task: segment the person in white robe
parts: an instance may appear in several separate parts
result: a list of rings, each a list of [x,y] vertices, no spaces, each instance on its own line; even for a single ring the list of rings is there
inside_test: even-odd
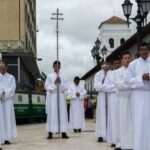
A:
[[[70,117],[69,121],[70,119],[69,125],[70,123],[70,128],[74,129],[75,134],[76,133],[78,132],[80,133],[85,126],[85,122],[84,107],[84,98],[86,95],[86,91],[84,87],[85,86],[80,83],[80,79],[77,75],[74,79],[74,84],[69,87],[68,91],[68,95],[69,95],[71,99],[70,110]]]
[[[0,124],[0,150],[2,150],[2,148],[1,144],[5,143],[4,142],[4,121],[3,116],[2,103],[1,98],[0,100],[0,121],[1,119]],[[0,95],[1,94],[3,93],[0,93]],[[3,95],[1,95],[1,96],[2,96]]]
[[[49,133],[47,139],[52,139],[54,133],[62,133],[62,138],[69,138],[66,133],[68,128],[67,108],[67,106],[64,92],[67,90],[68,90],[69,85],[67,80],[65,76],[59,71],[61,67],[61,65],[59,61],[55,61],[53,64],[53,67],[54,71],[48,75],[48,76],[45,82],[45,88],[47,92],[46,99],[46,111],[47,115],[46,128],[47,132]],[[58,100],[57,97],[57,84],[58,86],[59,98]],[[59,103],[58,101],[59,100]]]
[[[113,61],[112,64],[113,70],[109,71],[109,73],[107,74],[105,82],[106,86],[105,90],[107,95],[108,108],[107,110],[108,114],[107,119],[107,141],[110,145],[111,143],[111,147],[115,147],[116,145],[116,138],[117,122],[117,101],[116,92],[117,90],[114,83],[115,83],[115,75],[114,77],[115,70],[119,68],[120,66],[120,60],[117,56]]]
[[[142,42],[138,47],[138,51],[140,55],[140,57],[132,62],[130,64],[127,70],[125,78],[127,85],[133,89],[132,97],[131,99],[133,102],[133,148],[135,150],[150,150],[150,121],[149,117],[150,113],[150,60],[149,56],[150,48],[148,43],[144,42]]]
[[[3,128],[3,117],[2,104],[0,99],[0,119],[1,117],[0,126],[0,150],[2,150],[2,144],[4,143],[3,138],[3,133],[4,129]]]
[[[16,123],[15,115],[13,102],[16,88],[16,82],[14,76],[8,73],[7,72],[7,68],[5,63],[1,63],[0,66],[0,71],[2,75],[0,85],[0,87],[2,94],[1,98],[3,111],[4,125],[4,136],[5,144],[11,144],[10,141],[15,138],[16,138],[17,134]]]
[[[96,127],[95,132],[96,130],[96,135],[98,138],[98,142],[103,142],[104,139],[106,139],[106,101],[105,84],[105,79],[108,72],[109,66],[106,62],[102,67],[102,69],[98,72],[95,74],[94,81],[94,87],[98,93],[97,101],[96,116]]]
[[[124,149],[133,149],[133,140],[132,123],[132,112],[131,114],[132,109],[131,96],[132,92],[131,88],[126,85],[125,82],[125,74],[127,70],[127,68],[130,62],[131,56],[132,55],[128,52],[124,52],[121,57],[121,61],[122,67],[116,70],[115,73],[115,85],[117,89],[117,95],[119,107],[118,106],[119,114],[119,119],[117,123],[119,126],[118,130],[120,130],[119,134],[120,140],[120,142],[119,140],[121,147],[119,148]],[[116,145],[118,144],[117,142]]]

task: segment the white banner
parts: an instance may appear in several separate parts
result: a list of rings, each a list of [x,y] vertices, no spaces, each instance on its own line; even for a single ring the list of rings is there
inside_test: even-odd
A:
[[[28,94],[16,93],[15,96],[14,104],[29,104],[29,101]]]
[[[32,94],[32,104],[41,105],[45,105],[45,95],[36,94]]]

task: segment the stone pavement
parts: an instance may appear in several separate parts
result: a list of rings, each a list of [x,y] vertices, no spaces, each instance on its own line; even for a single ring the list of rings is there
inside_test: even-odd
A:
[[[53,137],[55,138],[51,140],[47,140],[46,138],[47,134],[45,131],[45,124],[41,124],[25,125],[19,126],[17,127],[18,131],[18,135],[17,139],[14,140],[11,145],[3,145],[3,150],[114,150],[106,143],[98,143],[96,140],[94,129],[94,125],[93,120],[89,120],[91,121],[86,121],[86,128],[83,133],[78,133],[74,134],[73,131],[69,130],[68,134],[70,137],[70,139],[59,139],[57,134]]]

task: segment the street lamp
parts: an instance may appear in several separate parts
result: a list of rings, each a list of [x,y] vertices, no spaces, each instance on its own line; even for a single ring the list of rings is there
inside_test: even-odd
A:
[[[101,58],[99,54],[99,51],[101,43],[99,39],[97,38],[96,42],[95,43],[95,47],[94,45],[91,51],[91,53],[94,59],[96,59],[98,67],[100,67],[100,60]]]
[[[123,4],[122,5],[123,10],[125,17],[126,15],[128,25],[129,27],[129,19],[131,19],[137,23],[137,43],[139,44],[142,40],[142,26],[144,26],[144,22],[145,20],[147,24],[147,16],[150,10],[150,0],[136,0],[137,6],[137,15],[133,18],[129,18],[131,14],[132,9],[132,5],[134,5],[129,1],[131,0],[125,0]]]
[[[95,45],[99,50],[101,43],[99,39],[98,37],[97,40],[95,41]]]
[[[101,50],[102,56],[103,54],[104,62],[106,62],[107,50],[106,46],[104,45],[102,49]]]

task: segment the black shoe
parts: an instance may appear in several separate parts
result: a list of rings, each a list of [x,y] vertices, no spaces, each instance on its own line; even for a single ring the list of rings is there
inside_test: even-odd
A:
[[[116,145],[115,144],[111,144],[111,147],[115,147]]]
[[[69,138],[66,133],[62,133],[62,138],[65,139],[69,139]]]
[[[77,129],[74,129],[74,133],[77,133]]]
[[[6,141],[3,143],[7,145],[11,144],[10,141]]]
[[[52,135],[53,135],[50,131],[47,138],[48,139],[52,139],[53,138]]]
[[[113,150],[121,150],[121,148],[116,148]]]
[[[101,137],[99,137],[98,140],[98,142],[103,142],[103,138]]]
[[[0,150],[2,150],[2,148],[0,148]]]
[[[78,131],[80,134],[82,130],[80,129],[78,129]]]

